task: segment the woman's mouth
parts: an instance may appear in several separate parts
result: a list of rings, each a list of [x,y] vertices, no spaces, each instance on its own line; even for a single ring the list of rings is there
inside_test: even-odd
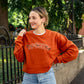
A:
[[[31,26],[34,26],[36,24],[31,24]]]

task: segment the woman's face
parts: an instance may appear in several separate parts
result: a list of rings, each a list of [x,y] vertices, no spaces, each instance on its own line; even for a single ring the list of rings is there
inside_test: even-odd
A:
[[[32,29],[36,29],[42,26],[44,22],[44,19],[40,17],[38,13],[34,11],[31,11],[29,15],[29,24],[30,24]]]

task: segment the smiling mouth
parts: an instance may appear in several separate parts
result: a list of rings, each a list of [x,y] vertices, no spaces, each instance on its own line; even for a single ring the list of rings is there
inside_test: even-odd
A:
[[[32,27],[34,24],[31,24]]]
[[[34,26],[36,24],[31,24],[31,26]]]

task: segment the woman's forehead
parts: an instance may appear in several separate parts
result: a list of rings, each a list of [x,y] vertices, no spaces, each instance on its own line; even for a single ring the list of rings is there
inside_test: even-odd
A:
[[[37,12],[33,11],[32,10],[29,14],[29,17],[34,16],[39,16],[39,14]]]

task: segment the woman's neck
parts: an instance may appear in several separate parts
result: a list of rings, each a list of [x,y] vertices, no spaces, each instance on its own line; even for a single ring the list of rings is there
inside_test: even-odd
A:
[[[40,34],[44,32],[45,32],[45,28],[43,27],[41,27],[34,30],[35,35],[36,34]]]

